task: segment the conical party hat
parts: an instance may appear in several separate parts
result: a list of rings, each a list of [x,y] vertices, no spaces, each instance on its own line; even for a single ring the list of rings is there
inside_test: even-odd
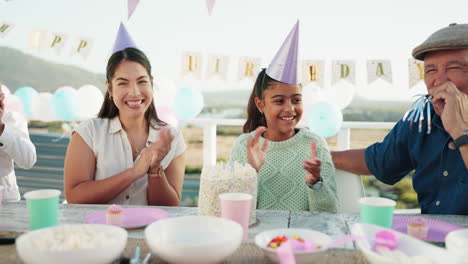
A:
[[[112,53],[114,53],[129,47],[133,48],[137,48],[137,47],[127,30],[123,24],[121,23],[117,34]]]
[[[299,83],[297,75],[298,59],[298,52],[299,30],[299,21],[297,21],[285,40],[267,69],[266,74],[270,77],[278,81],[289,84],[297,84]]]

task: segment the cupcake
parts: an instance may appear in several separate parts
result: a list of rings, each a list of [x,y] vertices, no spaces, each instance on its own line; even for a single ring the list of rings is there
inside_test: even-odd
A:
[[[123,222],[123,209],[118,205],[113,204],[107,209],[106,216],[106,224],[115,225],[121,225]]]
[[[420,239],[426,239],[427,237],[429,227],[427,223],[426,219],[425,219],[421,217],[414,217],[408,222],[407,227],[407,234]]]

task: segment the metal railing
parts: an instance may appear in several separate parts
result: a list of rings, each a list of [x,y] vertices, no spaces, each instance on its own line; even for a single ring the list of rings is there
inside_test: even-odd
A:
[[[203,129],[203,166],[211,166],[216,164],[216,155],[217,151],[216,140],[216,136],[217,126],[242,126],[246,120],[242,119],[204,119],[200,118],[191,120],[184,121],[181,123],[202,127]],[[337,135],[337,146],[338,150],[345,150],[350,149],[351,133],[351,129],[390,129],[396,124],[393,122],[343,122],[342,126]]]

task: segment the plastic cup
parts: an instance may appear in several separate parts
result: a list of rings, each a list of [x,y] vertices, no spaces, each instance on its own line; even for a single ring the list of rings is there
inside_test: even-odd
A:
[[[32,230],[40,229],[41,228],[54,226],[58,225],[58,213],[59,197],[61,193],[59,190],[47,189],[37,190],[28,192],[23,195],[26,200],[28,211],[29,216],[30,228]]]
[[[365,197],[359,199],[360,207],[360,222],[365,223],[377,225],[387,228],[391,228],[392,224],[394,208],[395,208],[396,202],[390,199],[379,197]]]
[[[254,196],[246,193],[224,193],[219,196],[221,204],[221,217],[232,220],[238,223],[242,226],[243,230],[243,241],[247,240],[249,220],[250,216],[251,203]]]

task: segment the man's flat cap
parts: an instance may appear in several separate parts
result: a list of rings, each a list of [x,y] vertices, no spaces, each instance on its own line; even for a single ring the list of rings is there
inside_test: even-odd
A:
[[[457,49],[468,48],[468,24],[458,24],[454,23],[446,27],[439,30],[434,33],[426,40],[421,44],[415,48],[412,53],[413,57],[418,60],[424,60],[426,53],[430,51],[441,50]]]

